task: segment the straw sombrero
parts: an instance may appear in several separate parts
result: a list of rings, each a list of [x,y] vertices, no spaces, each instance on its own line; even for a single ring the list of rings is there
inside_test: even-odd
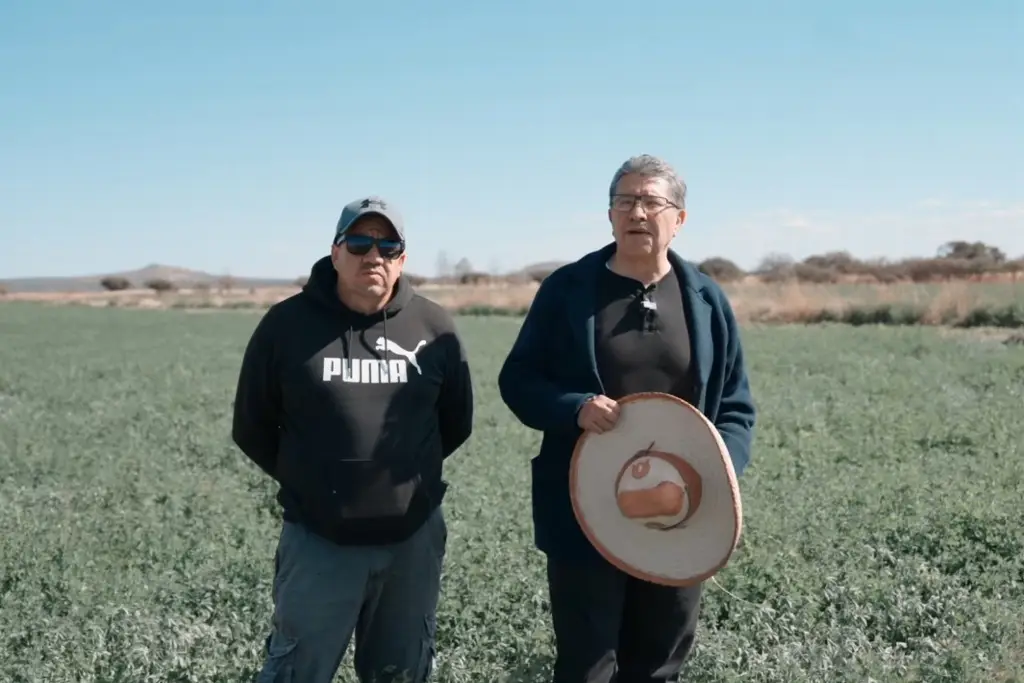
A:
[[[654,392],[633,394],[619,400],[621,411],[614,429],[600,434],[584,433],[577,442],[570,464],[570,494],[577,521],[592,544],[608,561],[630,575],[659,584],[684,587],[706,580],[724,567],[738,544],[742,526],[742,506],[737,480],[726,445],[715,426],[694,406],[673,396]]]

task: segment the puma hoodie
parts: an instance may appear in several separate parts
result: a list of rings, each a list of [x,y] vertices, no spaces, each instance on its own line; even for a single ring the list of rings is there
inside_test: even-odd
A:
[[[279,484],[278,498],[285,520],[301,523],[314,532],[339,544],[377,545],[398,542],[412,535],[442,501],[447,487],[442,478],[442,463],[472,434],[473,390],[465,352],[451,316],[439,305],[415,293],[405,277],[399,279],[394,299],[377,315],[363,315],[344,306],[336,294],[336,274],[328,256],[313,264],[308,282],[299,293],[272,306],[257,325],[244,352],[235,396],[232,436],[241,451]]]

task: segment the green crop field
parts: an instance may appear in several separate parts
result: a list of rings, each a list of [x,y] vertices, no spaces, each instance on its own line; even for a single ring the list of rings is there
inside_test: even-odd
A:
[[[752,466],[741,481],[746,519],[744,546],[705,594],[700,642],[686,681],[806,682],[933,681],[991,683],[1024,679],[1024,349],[971,333],[927,328],[751,327],[744,336],[761,415]],[[269,623],[272,558],[279,524],[273,485],[240,455],[229,439],[231,404],[240,354],[258,315],[240,312],[138,311],[0,304],[0,680],[16,683],[232,682],[253,680]],[[498,398],[495,373],[519,325],[513,318],[465,318],[458,320],[470,351],[478,394],[476,430],[471,442],[450,461],[449,548],[440,613],[437,682],[546,681],[553,654],[541,555],[533,550],[527,472],[540,438],[515,422]],[[353,681],[346,662],[339,680]]]

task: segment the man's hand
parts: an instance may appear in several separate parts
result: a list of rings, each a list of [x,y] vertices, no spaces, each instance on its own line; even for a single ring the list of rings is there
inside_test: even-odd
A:
[[[585,403],[578,413],[577,422],[582,430],[599,434],[611,430],[617,421],[620,413],[620,406],[615,400],[603,395],[598,395]]]

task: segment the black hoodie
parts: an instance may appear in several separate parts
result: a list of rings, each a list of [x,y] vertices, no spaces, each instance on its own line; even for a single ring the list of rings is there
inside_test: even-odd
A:
[[[401,541],[414,533],[443,499],[447,485],[441,478],[442,462],[467,440],[473,427],[473,390],[465,352],[451,316],[439,305],[415,293],[404,277],[399,279],[395,296],[382,312],[368,316],[344,307],[336,292],[336,274],[328,256],[315,263],[303,291],[272,306],[257,325],[244,352],[235,398],[232,437],[241,450],[281,486],[277,497],[286,520],[295,521],[340,544],[385,544]]]

